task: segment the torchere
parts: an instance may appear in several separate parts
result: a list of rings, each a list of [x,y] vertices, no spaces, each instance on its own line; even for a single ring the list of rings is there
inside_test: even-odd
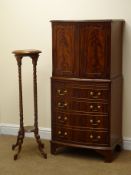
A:
[[[41,52],[40,50],[36,50],[32,49],[34,50],[16,50],[12,52],[15,56],[17,61],[18,66],[18,70],[19,86],[19,103],[20,121],[20,126],[17,138],[16,144],[12,145],[12,150],[14,150],[17,146],[18,148],[17,152],[14,156],[14,160],[16,160],[21,151],[22,146],[24,137],[25,137],[25,132],[34,132],[34,135],[38,144],[38,149],[39,147],[40,152],[44,158],[47,158],[47,155],[44,150],[44,145],[41,141],[39,133],[38,122],[38,113],[37,96],[37,72],[36,68],[39,55]],[[32,59],[33,69],[33,80],[34,98],[34,126],[24,126],[23,117],[23,105],[22,88],[22,76],[21,72],[22,58],[24,57],[28,57]]]

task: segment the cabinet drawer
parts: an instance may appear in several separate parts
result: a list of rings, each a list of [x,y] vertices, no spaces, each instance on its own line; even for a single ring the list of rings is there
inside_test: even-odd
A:
[[[53,140],[64,141],[72,142],[80,144],[91,145],[107,145],[109,142],[109,136],[108,132],[104,131],[85,130],[76,129],[62,128],[64,127],[55,126],[53,129],[53,134],[52,136]]]
[[[91,113],[102,113],[100,114],[108,113],[109,110],[108,109],[109,106],[108,103],[91,102],[79,101],[71,101],[71,105],[70,106],[71,110],[76,111],[86,112]]]
[[[106,115],[90,115],[79,113],[70,113],[58,112],[54,112],[53,119],[53,123],[55,124],[71,127],[76,128],[80,127],[78,128],[91,128],[100,129],[104,129],[108,130],[108,116]]]
[[[72,133],[72,141],[76,142],[80,142],[84,144],[91,145],[105,145],[109,143],[109,137],[108,132],[103,131],[85,130],[73,130]]]
[[[85,100],[83,99],[88,99],[93,100],[91,99],[100,100],[107,100],[108,98],[109,90],[107,89],[102,89],[102,86],[101,88],[99,87],[93,86],[95,87],[85,87],[87,88],[81,87],[76,87],[72,88],[71,93],[73,98],[81,99]]]
[[[53,82],[53,94],[55,97],[56,98],[74,98],[86,100],[88,99],[91,100],[105,100],[107,101],[109,97],[109,88],[108,84],[102,83],[96,83],[84,82],[84,84],[80,83],[81,82],[76,83],[64,82],[59,82],[55,81],[57,82]]]
[[[108,103],[93,102],[79,101],[74,100],[68,101],[70,100],[65,101],[67,100],[62,100],[56,99],[55,106],[56,109],[66,111],[73,111],[80,112],[93,113],[97,114],[97,113],[101,114],[105,114],[103,113],[107,114],[109,110],[109,108],[108,110],[109,106]]]

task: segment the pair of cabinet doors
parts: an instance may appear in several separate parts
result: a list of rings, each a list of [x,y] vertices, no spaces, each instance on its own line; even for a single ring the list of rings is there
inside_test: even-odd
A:
[[[52,23],[52,27],[53,55],[53,76],[71,77],[82,78],[109,78],[110,66],[110,61],[109,63],[110,57],[110,23],[106,22],[84,23],[68,23],[64,22],[59,24],[59,23],[54,22],[56,23]]]

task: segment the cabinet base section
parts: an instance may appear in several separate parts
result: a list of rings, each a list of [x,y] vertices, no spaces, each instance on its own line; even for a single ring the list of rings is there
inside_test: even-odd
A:
[[[122,150],[122,145],[121,141],[115,144],[115,145],[111,147],[107,147],[91,146],[81,145],[75,144],[65,143],[57,141],[52,141],[50,142],[51,144],[51,154],[55,154],[54,155],[58,153],[58,152],[66,147],[71,147],[84,148],[91,149],[95,151],[104,157],[105,161],[105,162],[110,163],[111,163],[118,154],[116,154]]]

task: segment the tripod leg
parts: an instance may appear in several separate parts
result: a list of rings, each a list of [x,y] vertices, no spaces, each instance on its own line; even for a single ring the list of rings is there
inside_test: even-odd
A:
[[[35,137],[38,144],[38,147],[41,154],[45,159],[47,159],[47,155],[44,151],[44,145],[41,141],[40,137],[38,133],[34,132]]]
[[[12,146],[12,150],[14,150],[19,144],[20,139],[23,137],[23,136],[20,130],[19,130],[17,138],[16,144],[13,144]]]
[[[19,140],[18,139],[17,147],[18,145],[18,150],[16,154],[14,156],[14,160],[17,160],[18,158],[19,153],[20,154],[23,142],[24,137],[24,133],[23,136],[22,134]]]
[[[32,57],[33,69],[33,79],[34,95],[34,126],[35,128],[34,133],[36,140],[37,141],[39,150],[42,155],[46,160],[47,156],[47,155],[44,151],[44,144],[41,142],[40,137],[38,133],[38,114],[37,99],[37,77],[36,68],[38,57],[38,55],[34,56],[36,57]]]

